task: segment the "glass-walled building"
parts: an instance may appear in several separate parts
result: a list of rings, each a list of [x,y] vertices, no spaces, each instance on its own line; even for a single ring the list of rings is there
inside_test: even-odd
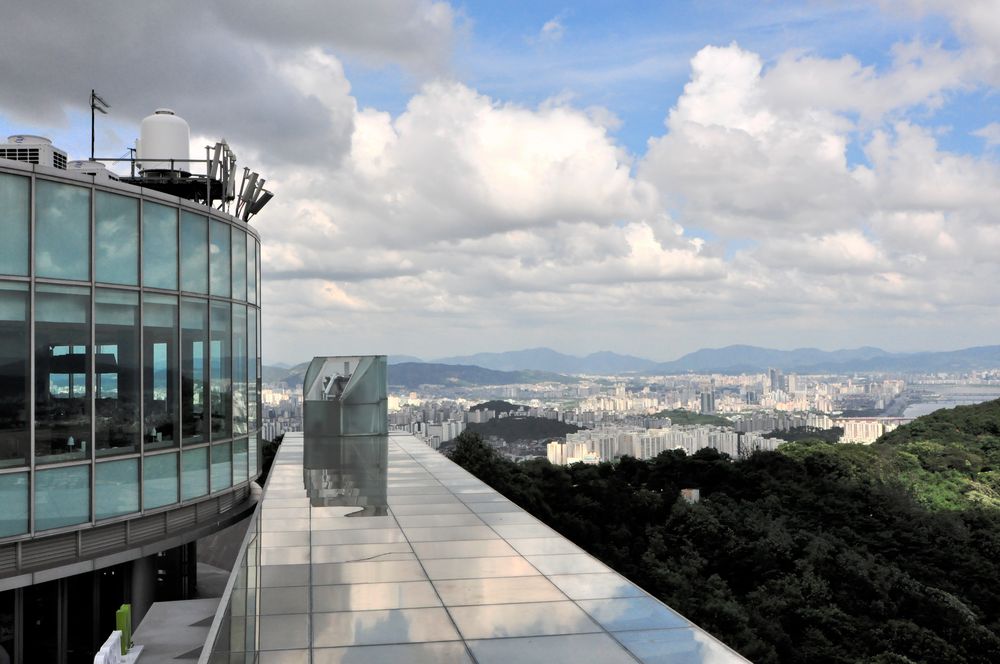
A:
[[[38,584],[123,564],[167,547],[176,547],[228,523],[250,499],[250,483],[260,472],[260,246],[258,234],[246,223],[215,208],[108,178],[0,159],[0,503],[0,592],[0,609],[0,647],[4,647],[6,603],[17,602],[20,616]],[[33,659],[19,646],[17,661],[47,661],[42,654]],[[61,597],[71,584],[64,582],[54,592]]]

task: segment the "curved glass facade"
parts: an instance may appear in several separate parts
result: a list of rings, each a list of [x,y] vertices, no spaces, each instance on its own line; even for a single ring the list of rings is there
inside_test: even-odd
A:
[[[129,518],[194,502],[247,483],[258,475],[260,414],[259,237],[243,222],[212,208],[123,184],[68,174],[62,177],[0,164],[0,496],[5,508],[0,515],[0,540],[15,539]]]

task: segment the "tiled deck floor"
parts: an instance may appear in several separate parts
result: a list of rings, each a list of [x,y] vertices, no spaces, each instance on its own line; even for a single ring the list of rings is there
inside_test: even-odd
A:
[[[740,662],[745,660],[654,598],[583,551],[440,454],[408,435],[389,435],[385,486],[388,515],[347,517],[357,507],[313,507],[303,484],[303,439],[301,434],[286,434],[258,515],[258,535],[249,550],[250,567],[232,592],[231,615],[224,628],[232,631],[232,651],[259,649],[260,664],[328,664],[346,662],[478,662],[484,664],[581,662]],[[209,660],[207,651],[202,661],[255,661],[235,652]]]

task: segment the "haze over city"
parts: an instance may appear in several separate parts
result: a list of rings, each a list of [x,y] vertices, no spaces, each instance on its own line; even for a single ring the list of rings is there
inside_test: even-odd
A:
[[[138,122],[156,107],[171,107],[192,124],[192,157],[222,134],[245,161],[259,165],[278,195],[255,224],[263,236],[264,362],[296,362],[319,353],[393,352],[428,358],[544,346],[580,355],[606,349],[666,361],[702,347],[744,343],[776,348],[878,346],[891,351],[942,350],[995,343],[1000,316],[999,127],[996,89],[1000,82],[1000,14],[991,2],[686,3],[457,3],[387,0],[352,4],[299,3],[299,11],[221,1],[179,11],[168,5],[31,2],[31,18],[5,37],[0,75],[12,93],[0,98],[0,132],[48,135],[74,159],[89,156],[89,90],[94,87],[112,106],[97,120],[97,155],[122,156],[138,134]],[[24,68],[22,53],[38,54]]]

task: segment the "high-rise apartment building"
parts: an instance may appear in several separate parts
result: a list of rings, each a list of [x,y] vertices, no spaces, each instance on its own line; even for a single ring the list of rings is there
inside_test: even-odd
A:
[[[235,192],[235,163],[223,142],[201,176],[191,176],[186,144],[170,154],[149,153],[170,147],[144,120],[145,156],[177,160],[147,163],[139,175],[116,177],[96,162],[67,163],[60,150],[17,149],[17,145],[48,144],[36,137],[13,137],[0,153],[0,204],[0,501],[0,661],[66,664],[92,662],[94,653],[114,627],[114,612],[123,602],[133,603],[136,624],[153,600],[189,598],[196,584],[194,541],[243,517],[254,504],[249,484],[259,475],[260,245],[258,233],[246,223],[251,211]],[[162,110],[175,133],[183,121]],[[242,204],[233,215],[225,210],[234,199]]]

